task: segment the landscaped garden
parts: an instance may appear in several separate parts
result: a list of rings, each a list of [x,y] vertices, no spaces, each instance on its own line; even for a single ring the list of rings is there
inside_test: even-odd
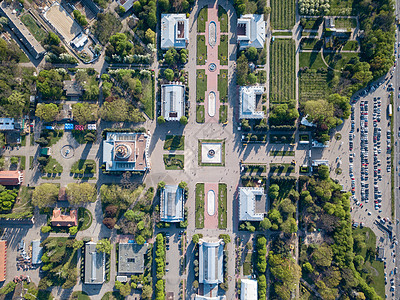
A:
[[[218,86],[219,98],[221,102],[227,102],[228,100],[228,70],[224,69],[220,69],[220,73],[218,75]]]
[[[289,174],[294,172],[295,170],[295,168],[293,164],[287,163],[271,163],[270,166],[270,173],[279,175],[284,174],[289,175]]]
[[[270,102],[286,102],[295,99],[296,74],[295,73],[295,42],[291,39],[276,39],[271,45],[271,56],[270,61],[271,65],[270,76]]]
[[[276,134],[270,133],[270,141],[271,143],[280,144],[290,144],[294,143],[295,139],[295,138],[294,134]]]
[[[196,101],[199,102],[204,102],[206,96],[207,86],[207,76],[204,69],[199,69],[197,70],[196,87]]]
[[[205,65],[205,61],[207,60],[207,48],[204,35],[197,35],[197,65]]]
[[[321,52],[300,52],[299,55],[299,68],[303,68],[305,67],[315,69],[324,68],[326,69],[327,67],[323,60],[322,61]]]
[[[39,166],[39,170],[40,168],[41,172],[45,173],[48,175],[59,174],[63,172],[63,168],[61,164],[54,158],[50,156],[46,157],[42,157],[44,156],[38,158]]]
[[[220,35],[220,43],[218,46],[218,56],[220,63],[220,65],[228,65],[228,35],[224,34]]]
[[[184,140],[185,140],[184,136],[180,135],[167,135],[164,144],[164,150],[172,150],[170,151],[179,150],[184,150]]]
[[[323,45],[323,41],[322,39],[312,38],[302,38],[301,41],[300,46],[302,50],[320,50]]]
[[[195,227],[198,229],[204,228],[204,208],[205,198],[204,187],[204,183],[198,183],[196,184],[195,193],[195,208],[196,206],[195,214]]]
[[[204,123],[205,121],[205,109],[204,105],[196,105],[196,122],[199,123]]]
[[[332,89],[330,85],[332,78],[334,75],[332,71],[325,69],[321,69],[317,70],[313,69],[309,69],[305,70],[299,70],[299,101],[302,102],[310,100],[314,100],[325,99],[332,93]]]
[[[222,6],[218,6],[218,19],[220,23],[220,32],[223,33],[227,33],[228,31],[228,16],[225,10]]]
[[[218,186],[218,228],[221,229],[226,229],[227,227],[227,185],[224,183],[219,183]]]
[[[184,155],[166,154],[164,154],[163,157],[164,162],[166,171],[167,170],[183,170],[184,168]]]
[[[96,172],[96,163],[94,160],[88,159],[80,159],[74,163],[71,168],[70,173],[75,174],[82,174],[80,175],[87,174],[92,174]]]
[[[228,118],[228,106],[226,105],[220,105],[219,110],[219,122],[222,123],[226,123],[228,119],[227,116]]]
[[[205,33],[205,29],[206,23],[208,19],[208,6],[204,6],[200,11],[197,18],[197,32],[201,33]]]
[[[271,14],[271,25],[272,29],[276,30],[283,29],[292,29],[295,24],[295,20],[296,0],[281,1],[283,0],[270,0]]]
[[[278,150],[273,150],[269,152],[269,155],[272,156],[295,156],[295,151],[289,150],[280,151]]]

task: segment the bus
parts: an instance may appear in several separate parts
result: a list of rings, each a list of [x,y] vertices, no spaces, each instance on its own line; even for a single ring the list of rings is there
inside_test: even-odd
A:
[[[389,117],[392,117],[392,104],[389,104],[388,107],[388,113]]]

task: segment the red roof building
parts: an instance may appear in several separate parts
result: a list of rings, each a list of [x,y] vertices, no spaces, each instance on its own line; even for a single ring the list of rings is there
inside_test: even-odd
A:
[[[23,179],[23,173],[19,171],[0,171],[0,183],[1,185],[10,186],[20,185],[22,183]]]
[[[7,241],[5,240],[0,240],[0,282],[2,282],[6,280],[6,274],[7,256]]]
[[[60,208],[55,208],[53,211],[53,215],[51,221],[52,226],[57,226],[62,227],[60,226],[67,227],[76,226],[78,225],[78,221],[77,210],[74,209],[70,211],[69,215],[63,215]]]

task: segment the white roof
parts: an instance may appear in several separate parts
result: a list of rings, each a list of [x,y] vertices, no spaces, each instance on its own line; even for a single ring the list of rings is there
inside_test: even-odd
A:
[[[266,34],[265,26],[264,15],[252,14],[248,14],[240,16],[242,17],[238,19],[238,27],[242,27],[242,30],[244,30],[244,34],[240,34],[237,36],[240,46],[240,50],[245,49],[243,48],[253,47],[262,49],[264,46]]]
[[[75,48],[79,48],[83,47],[88,40],[88,36],[82,32],[76,36],[71,42],[71,43]]]
[[[224,300],[227,298],[224,296],[215,296],[211,297],[199,295],[195,295],[195,300]]]
[[[307,115],[303,117],[301,121],[301,125],[312,127],[316,127],[317,125],[307,120],[307,119],[309,115]]]
[[[0,130],[13,130],[15,129],[14,122],[14,118],[0,118]]]
[[[162,192],[161,197],[160,213],[161,221],[168,222],[177,222],[184,221],[183,208],[183,189],[176,185],[166,185]]]
[[[258,295],[257,286],[257,280],[247,279],[242,279],[241,282],[241,300],[257,300]]]
[[[134,0],[118,0],[117,2],[120,6],[124,7],[125,11],[127,11],[132,7],[134,2],[136,1]]]
[[[223,282],[223,242],[221,239],[213,240],[200,239],[199,245],[199,282],[206,284],[218,284]]]
[[[239,118],[242,119],[244,118],[249,119],[260,119],[264,118],[264,112],[262,111],[257,111],[256,108],[256,96],[258,95],[262,95],[264,92],[264,87],[262,86],[241,86],[240,89],[240,114]]]
[[[248,187],[239,187],[239,221],[262,221],[264,218],[264,213],[256,213],[256,196],[260,197],[264,196],[264,188]]]
[[[189,40],[189,21],[185,14],[162,14],[161,25],[161,42],[160,47],[163,49],[167,49],[172,47],[177,48],[186,48],[186,44]]]
[[[173,83],[167,84],[162,85],[161,98],[162,96],[161,102],[162,100],[161,107],[161,113],[163,117],[164,117],[166,121],[179,121],[182,116],[184,116],[185,110],[185,86],[179,83]]]

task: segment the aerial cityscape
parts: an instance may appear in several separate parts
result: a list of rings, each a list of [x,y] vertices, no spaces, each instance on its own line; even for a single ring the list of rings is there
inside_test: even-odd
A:
[[[0,299],[129,300],[148,299],[241,300],[290,299],[359,300],[400,299],[399,259],[397,255],[400,215],[400,74],[396,68],[400,53],[400,2],[385,0],[58,0],[2,0],[0,8]]]

